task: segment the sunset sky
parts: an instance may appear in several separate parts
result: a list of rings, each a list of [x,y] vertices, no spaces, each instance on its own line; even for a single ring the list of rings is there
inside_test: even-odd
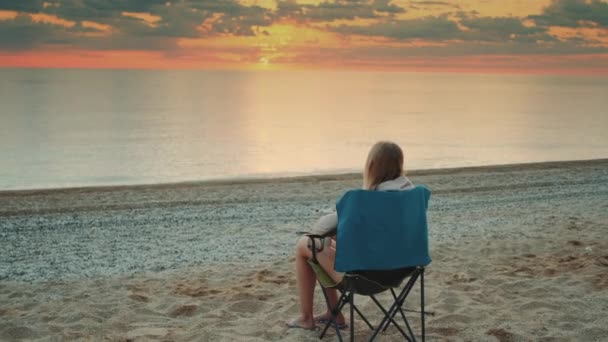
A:
[[[0,67],[150,68],[173,69],[322,69],[563,73],[608,74],[608,0],[463,0],[443,1],[383,0],[289,1],[261,0],[0,0]]]

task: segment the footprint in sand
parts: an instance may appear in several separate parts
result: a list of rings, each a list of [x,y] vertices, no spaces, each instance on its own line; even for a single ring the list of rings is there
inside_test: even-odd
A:
[[[520,306],[519,309],[521,311],[532,311],[536,312],[540,310],[559,311],[561,307],[558,305],[543,302],[539,301],[532,301],[527,303]]]
[[[211,296],[216,295],[221,293],[222,291],[214,289],[210,289],[205,286],[192,286],[183,284],[179,284],[174,288],[173,293],[180,295],[183,295],[191,297],[200,297]]]
[[[604,272],[604,273],[594,276],[591,280],[591,282],[596,289],[599,290],[604,290],[608,289],[608,273]]]
[[[18,326],[11,323],[6,324],[0,324],[0,339],[5,340],[3,339],[10,340],[15,340],[32,339],[38,337],[35,331],[25,326]]]
[[[169,316],[173,317],[186,316],[193,316],[194,314],[197,310],[198,309],[198,305],[197,305],[191,304],[193,305],[183,305],[176,308],[172,310],[169,314]]]
[[[567,257],[559,259],[558,262],[561,263],[565,263],[573,261],[578,259],[576,258],[578,257],[571,256],[567,256]]]
[[[243,288],[235,287],[226,293],[229,295],[227,299],[230,301],[254,300],[261,301],[267,301],[271,297],[272,293],[265,291],[259,291],[261,290],[253,291],[245,291]]]
[[[258,271],[254,274],[256,274],[256,278],[259,280],[263,279],[263,278],[271,276],[273,272],[272,271],[267,269],[263,269],[263,270]]]
[[[449,285],[457,283],[469,283],[473,282],[477,280],[478,279],[474,277],[470,277],[468,274],[462,273],[457,273],[452,276],[452,279],[445,282]]]
[[[543,270],[543,275],[548,277],[552,277],[558,274],[558,270],[551,268],[547,268]]]
[[[141,327],[128,332],[126,338],[127,341],[133,341],[137,339],[144,338],[157,338],[162,337],[167,335],[168,330],[164,328],[150,327]]]
[[[243,300],[237,302],[230,306],[230,307],[229,311],[233,312],[244,313],[252,313],[260,311],[263,305],[263,303],[259,301],[251,300]]]
[[[495,328],[487,331],[486,334],[494,337],[500,341],[501,342],[506,342],[515,341],[516,339],[514,334],[501,328]]]
[[[430,324],[434,325],[445,326],[462,325],[466,325],[474,320],[471,317],[459,314],[449,314],[438,318],[430,322]]]
[[[599,267],[600,266],[608,267],[608,255],[606,255],[597,258],[596,263]]]
[[[149,301],[149,297],[143,294],[134,293],[130,295],[127,297],[135,301],[142,302],[147,302]]]
[[[288,284],[290,279],[289,279],[284,275],[280,275],[274,276],[272,271],[270,270],[264,269],[266,270],[262,270],[255,273],[255,278],[258,282],[271,283],[279,285],[284,284]]]
[[[460,331],[461,330],[453,327],[430,327],[427,329],[427,333],[432,334],[436,334],[440,335],[444,337],[449,337],[457,335]]]

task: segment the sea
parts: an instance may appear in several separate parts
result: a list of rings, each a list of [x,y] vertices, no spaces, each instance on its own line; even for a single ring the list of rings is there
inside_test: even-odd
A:
[[[380,140],[394,141],[404,149],[407,170],[552,161],[608,158],[608,77],[598,76],[316,71],[253,71],[0,69],[0,190],[167,183],[219,179],[286,177],[304,175],[361,172],[370,145]]]

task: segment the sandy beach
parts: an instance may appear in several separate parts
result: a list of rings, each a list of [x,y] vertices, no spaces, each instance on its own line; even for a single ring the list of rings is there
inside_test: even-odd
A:
[[[0,192],[0,341],[70,341],[317,341],[315,332],[286,328],[284,322],[298,314],[292,253],[297,231],[306,230],[321,214],[331,211],[336,199],[346,190],[360,186],[361,175],[353,174],[276,179],[225,181],[157,185]],[[608,341],[608,159],[598,160],[414,171],[408,174],[415,183],[427,185],[433,192],[429,212],[431,254],[433,261],[426,273],[426,309],[435,313],[427,319],[428,341]],[[377,320],[380,316],[371,301],[360,298],[361,307]],[[380,341],[396,341],[401,337],[393,327],[380,337]],[[361,320],[356,326],[357,340],[365,340],[369,333]],[[323,310],[321,294],[317,288],[317,309]],[[411,320],[414,330],[420,326],[416,315]],[[416,307],[415,294],[406,307]]]

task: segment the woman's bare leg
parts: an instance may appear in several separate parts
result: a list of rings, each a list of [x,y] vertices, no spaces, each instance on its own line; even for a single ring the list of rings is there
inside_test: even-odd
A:
[[[316,275],[308,263],[308,261],[311,257],[312,253],[308,246],[309,241],[309,237],[303,237],[298,240],[296,246],[295,255],[297,287],[300,300],[300,318],[288,323],[292,325],[296,324],[304,328],[310,328],[314,327],[313,305],[314,293],[316,282]],[[326,272],[336,281],[341,281],[342,275],[334,271],[335,248],[335,244],[332,240],[332,245],[327,247],[321,252],[317,253],[317,259]],[[331,306],[335,308],[337,301],[337,295],[336,290],[328,289],[328,295]],[[343,316],[340,314],[337,321],[341,322],[344,320]],[[324,316],[329,318],[329,312],[325,312]]]
[[[342,280],[343,276],[341,273],[336,272],[334,268],[335,264],[336,244],[332,238],[330,245],[324,248],[323,252],[317,254],[317,259],[322,267],[333,280],[338,283]],[[337,306],[338,298],[338,294],[337,290],[333,289],[327,289],[326,288],[329,302],[332,308],[335,308]],[[315,319],[330,319],[330,312],[329,307],[324,314],[315,316]],[[337,323],[344,323],[344,317],[340,312],[337,317]]]
[[[307,261],[310,257],[311,253],[307,246],[308,242],[308,237],[301,237],[296,245],[295,257],[296,269],[296,276],[299,299],[300,299],[300,316],[298,320],[300,326],[310,328],[314,326],[313,313],[313,304],[314,290],[316,283],[316,276]]]

